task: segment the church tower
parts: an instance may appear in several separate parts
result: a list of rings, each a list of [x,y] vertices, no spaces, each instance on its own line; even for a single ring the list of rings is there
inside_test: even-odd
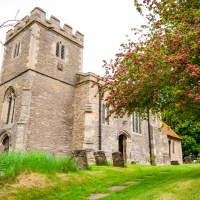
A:
[[[43,150],[49,153],[60,155],[66,155],[71,148],[72,133],[74,114],[74,98],[75,91],[76,73],[82,72],[83,36],[78,30],[73,36],[71,27],[66,24],[61,29],[59,20],[55,17],[51,15],[50,20],[46,20],[46,13],[41,9],[36,7],[30,14],[22,19],[14,28],[14,30],[9,30],[6,37],[5,48],[1,74],[0,91],[0,114],[1,119],[0,126],[0,144],[4,144],[6,150],[21,150],[25,151],[38,150]]]

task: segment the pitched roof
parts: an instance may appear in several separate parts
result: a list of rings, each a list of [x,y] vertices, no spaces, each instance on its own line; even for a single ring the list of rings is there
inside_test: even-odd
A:
[[[168,125],[163,122],[163,126],[162,127],[164,131],[168,136],[182,140],[180,139],[183,139],[179,137]]]

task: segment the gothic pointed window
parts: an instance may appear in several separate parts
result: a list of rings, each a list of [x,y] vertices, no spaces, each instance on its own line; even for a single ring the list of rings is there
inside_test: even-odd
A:
[[[105,106],[102,102],[101,107],[101,120],[102,124],[109,125],[109,119],[105,118],[108,116],[109,112],[109,107]]]
[[[12,123],[13,123],[14,119],[14,115],[15,101],[15,92],[13,88],[11,87],[9,87],[6,92],[4,98],[3,108],[2,117],[2,121],[7,124]]]
[[[133,132],[141,134],[141,122],[140,117],[138,113],[134,112],[132,115],[132,130]]]
[[[56,57],[63,59],[61,60],[64,60],[65,56],[65,46],[61,44],[63,43],[61,42],[57,42],[56,45],[56,53],[55,51]]]

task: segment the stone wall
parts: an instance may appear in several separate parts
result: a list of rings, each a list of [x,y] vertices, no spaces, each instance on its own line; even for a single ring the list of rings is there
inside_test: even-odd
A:
[[[95,151],[99,149],[99,98],[97,92],[97,86],[91,87],[95,81],[95,76],[92,74],[85,74],[77,74],[76,98],[75,105],[75,115],[73,137],[73,148],[77,149],[80,148],[85,148],[89,151]],[[149,147],[148,126],[147,121],[141,121],[141,134],[132,131],[132,117],[125,116],[122,118],[115,118],[112,115],[109,119],[109,125],[102,124],[102,150],[105,151],[108,160],[112,162],[112,153],[119,150],[118,144],[119,140],[118,139],[120,134],[124,134],[127,138],[127,150],[126,157],[128,164],[133,160],[138,163],[148,164],[149,154]],[[153,127],[154,133],[154,142],[158,142],[158,149],[162,146],[161,142],[162,138],[162,133],[157,127],[154,122],[155,127]],[[160,157],[158,162],[162,162],[162,154],[159,150],[156,150],[160,152],[154,152]],[[88,153],[90,161],[92,159],[92,153]],[[88,111],[86,108],[88,105],[90,108]]]
[[[8,134],[10,138],[10,150],[14,150],[16,148],[17,130],[21,122],[20,116],[21,117],[22,106],[23,92],[27,85],[27,77],[29,77],[28,71],[19,77],[17,77],[8,82],[4,84],[1,84],[0,89],[0,110],[1,116],[0,133],[4,132],[5,130]],[[15,99],[14,118],[14,122],[9,124],[5,124],[2,120],[2,113],[4,97],[6,91],[9,87],[13,87],[15,91]],[[24,139],[21,143],[21,144],[23,147],[25,143]]]
[[[62,35],[58,35],[51,31],[47,31],[46,27],[39,26],[39,42],[38,51],[36,59],[37,61],[36,65],[35,70],[41,73],[60,80],[70,84],[74,85],[76,80],[76,73],[81,71],[82,59],[81,57],[82,53],[82,48],[81,46],[76,44],[71,41],[67,40]],[[61,44],[65,46],[65,52],[64,59],[62,59],[58,57],[56,57],[56,44],[57,42],[61,42]]]
[[[98,112],[99,106],[98,107],[99,102],[99,98],[97,94],[96,98],[95,96],[97,93],[97,86],[92,87],[96,78],[95,76],[89,73],[87,74],[86,74],[81,73],[77,74],[77,82],[75,96],[76,94],[75,103],[75,116],[74,121],[73,142],[73,148],[85,148],[93,151],[94,149],[98,150],[98,144],[99,116],[99,110]]]
[[[77,74],[77,79],[75,108],[75,112],[73,138],[73,145],[72,145],[74,149],[82,148],[87,149],[89,162],[94,161],[94,157],[92,152],[99,150],[99,98],[97,92],[97,86],[93,87],[90,87],[94,84],[96,76],[91,73],[86,74],[82,73]],[[102,131],[102,150],[105,151],[108,161],[112,161],[112,153],[119,150],[119,137],[122,133],[127,137],[126,144],[126,159],[127,163],[131,163],[131,161],[142,164],[149,164],[150,153],[149,146],[148,124],[146,120],[141,121],[141,133],[137,133],[133,132],[132,121],[132,117],[125,116],[122,118],[115,118],[112,115],[109,119],[109,125],[103,124],[101,125]],[[152,155],[156,155],[156,164],[170,164],[169,154],[168,147],[168,140],[167,135],[162,129],[162,124],[158,116],[154,116],[150,115],[150,134]],[[177,154],[178,158],[181,156]],[[177,144],[180,148],[180,141],[179,145]]]
[[[182,157],[182,153],[181,140],[175,138],[171,138],[171,149],[170,147],[171,153],[171,161],[178,161],[181,165],[183,162]]]
[[[27,150],[42,150],[58,155],[67,155],[71,148],[72,132],[73,128],[74,108],[74,87],[48,77],[35,73],[35,75],[31,90],[31,104],[29,124],[27,132],[28,132]]]
[[[2,65],[1,76],[1,83],[8,81],[14,77],[25,71],[28,67],[27,66],[28,61],[29,51],[30,46],[29,45],[31,37],[31,34],[29,30],[28,29],[24,29],[20,34],[15,36],[12,40],[9,40],[5,45],[4,52],[4,56]],[[19,41],[20,42],[19,55],[14,58],[15,43]]]

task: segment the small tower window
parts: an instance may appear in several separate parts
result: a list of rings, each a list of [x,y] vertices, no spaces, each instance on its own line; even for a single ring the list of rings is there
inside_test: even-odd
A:
[[[13,56],[14,58],[18,56],[19,55],[20,47],[20,42],[19,41],[15,44],[14,49],[14,55]]]
[[[65,48],[64,44],[63,46],[61,42],[57,42],[56,45],[56,50],[55,54],[56,52],[56,57],[60,58],[64,60],[65,56]]]

